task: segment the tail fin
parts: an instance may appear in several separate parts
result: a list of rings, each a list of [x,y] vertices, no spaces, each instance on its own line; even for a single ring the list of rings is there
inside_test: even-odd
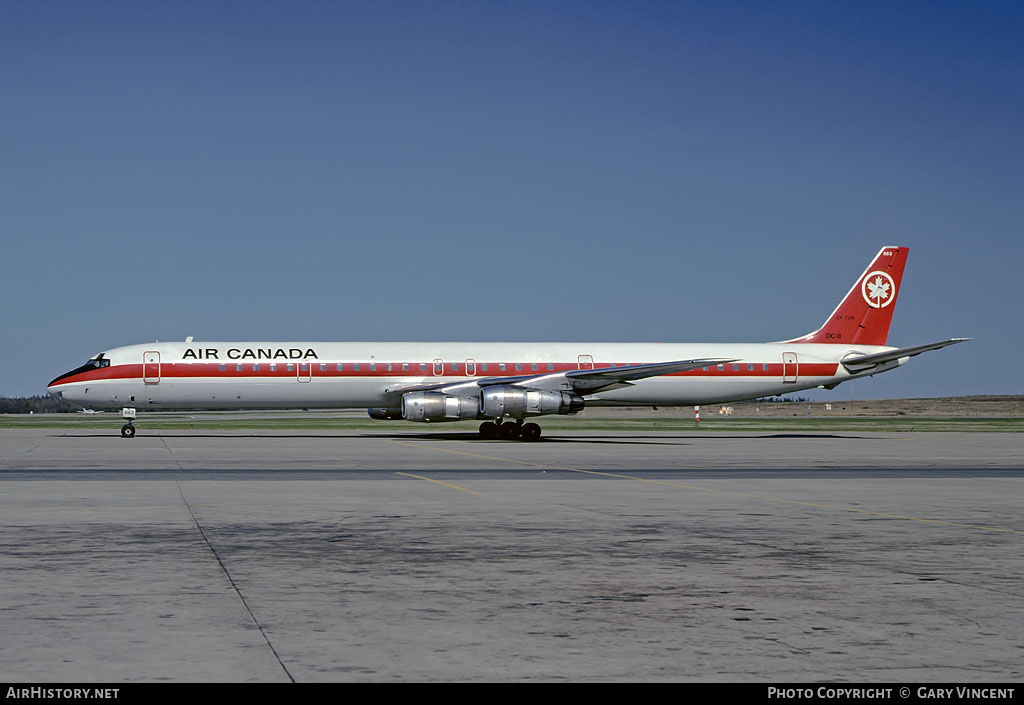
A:
[[[885,345],[908,253],[908,247],[888,246],[882,248],[836,309],[818,330],[803,337],[785,342],[875,345]]]

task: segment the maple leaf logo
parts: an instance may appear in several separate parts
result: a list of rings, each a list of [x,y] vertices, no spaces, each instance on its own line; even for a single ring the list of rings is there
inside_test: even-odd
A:
[[[886,306],[892,302],[892,296],[894,293],[894,283],[891,277],[887,274],[879,270],[868,275],[865,279],[863,284],[862,293],[869,305],[876,308],[881,308]]]
[[[880,301],[883,299],[888,298],[889,294],[890,285],[880,277],[876,277],[875,282],[868,282],[869,297]]]

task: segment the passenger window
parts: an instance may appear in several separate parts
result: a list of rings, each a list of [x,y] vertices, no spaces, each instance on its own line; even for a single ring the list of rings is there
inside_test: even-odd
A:
[[[531,368],[534,371],[538,370],[538,364],[536,363],[532,363]]]
[[[521,371],[522,369],[522,364],[520,363],[516,363],[515,366],[516,371]]]
[[[226,365],[224,364],[219,364],[219,371],[223,372],[226,371]]]
[[[326,372],[327,370],[327,365],[322,363],[321,365],[320,363],[320,371],[322,372]]]
[[[241,372],[243,371],[243,365],[241,364],[237,364],[236,367],[236,371]]]
[[[486,372],[488,369],[488,363],[481,363],[481,370]]]
[[[506,364],[504,363],[499,363],[499,365],[498,366],[500,371],[505,371],[506,367]]]
[[[548,371],[552,371],[554,368],[554,367],[553,363],[547,363],[547,369]]]
[[[290,363],[289,362],[286,366],[286,370],[290,372],[293,371],[294,371],[294,364]]]
[[[420,363],[419,365],[420,371],[426,371],[427,366],[426,363]]]
[[[260,371],[260,364],[258,363],[254,363],[253,366],[253,371],[256,372]]]
[[[392,363],[386,363],[386,371],[390,372],[391,370],[392,372]]]
[[[337,363],[336,367],[336,371],[340,372],[344,371],[344,364],[342,363]]]
[[[358,363],[354,363],[353,366],[353,370],[355,371],[359,371],[360,367],[360,364]]]
[[[376,364],[374,363],[369,363],[369,369],[371,372],[376,370]]]
[[[275,372],[276,370],[276,363],[271,363],[270,366],[270,370],[271,372]]]
[[[403,363],[402,366],[402,370],[404,371],[408,371],[409,369],[409,364],[407,363]]]
[[[451,363],[451,368],[452,372],[458,372],[458,363]]]

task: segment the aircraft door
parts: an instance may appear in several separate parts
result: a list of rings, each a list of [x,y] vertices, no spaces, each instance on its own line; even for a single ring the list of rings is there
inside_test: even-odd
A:
[[[297,364],[296,370],[297,376],[297,381],[301,383],[308,383],[311,381],[312,373],[312,364],[307,361],[302,361]]]
[[[783,352],[783,383],[796,383],[798,378],[798,359],[796,353],[788,352]]]
[[[159,351],[145,351],[143,354],[143,380],[145,384],[158,384],[160,381],[160,355]]]
[[[592,355],[578,355],[578,369],[584,369],[589,370],[594,369],[594,363]]]

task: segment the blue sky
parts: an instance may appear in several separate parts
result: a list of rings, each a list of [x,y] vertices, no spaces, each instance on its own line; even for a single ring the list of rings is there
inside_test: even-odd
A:
[[[821,399],[1023,393],[1019,315],[1024,236],[1024,5],[1018,2],[594,2],[5,2],[0,5],[0,256],[4,300],[0,312],[0,395],[43,394],[47,381],[107,347],[160,340],[464,340],[767,341],[793,337],[817,328],[882,244],[912,248],[889,342],[907,346],[960,335],[975,341],[916,358],[902,370],[817,395]]]

